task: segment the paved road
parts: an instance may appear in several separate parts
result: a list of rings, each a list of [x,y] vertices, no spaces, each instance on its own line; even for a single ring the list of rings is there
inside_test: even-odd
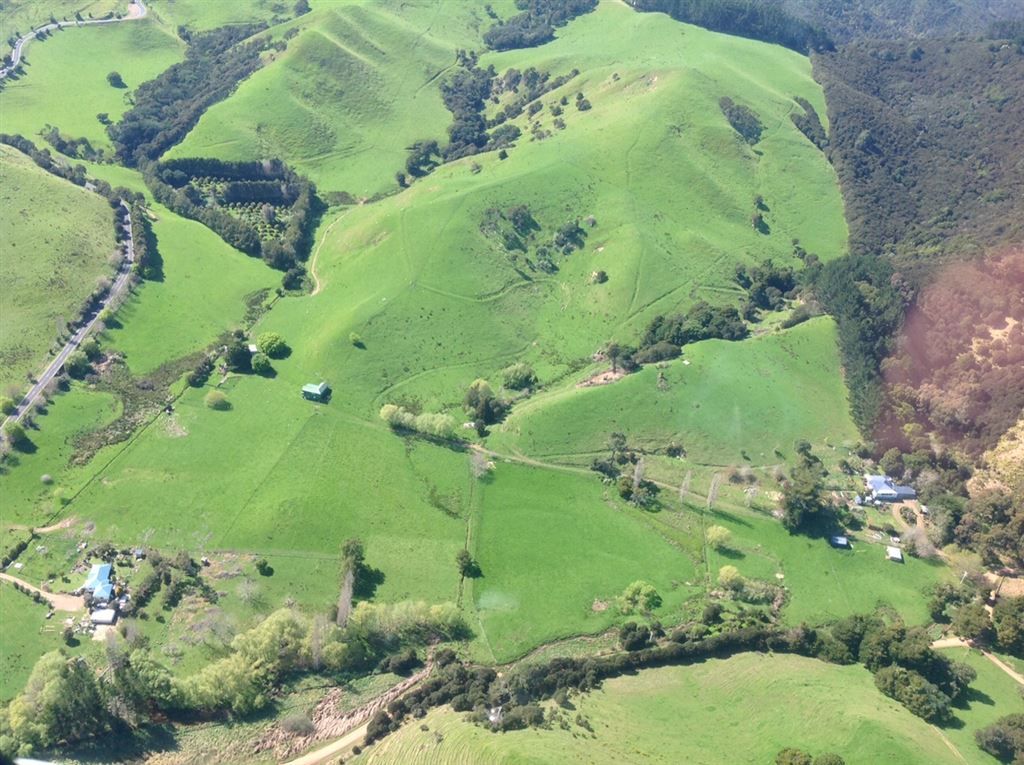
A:
[[[132,232],[130,207],[122,200],[122,206],[125,212],[123,228],[126,233],[125,246],[126,253],[121,263],[114,282],[104,299],[81,318],[81,325],[71,338],[39,377],[37,381],[17,406],[14,412],[4,420],[3,425],[10,421],[19,422],[42,393],[47,384],[58,375],[67,359],[80,345],[98,322],[100,313],[116,298],[122,294],[127,288],[135,258],[135,250]]]
[[[54,31],[66,27],[77,27],[90,25],[115,23],[143,18],[147,15],[148,11],[142,0],[134,0],[129,6],[128,15],[121,18],[93,19],[78,21],[60,21],[56,23],[47,24],[24,35],[17,40],[12,50],[11,57],[11,65],[0,69],[0,80],[6,77],[20,65],[25,45],[32,40],[36,38],[39,33]]]

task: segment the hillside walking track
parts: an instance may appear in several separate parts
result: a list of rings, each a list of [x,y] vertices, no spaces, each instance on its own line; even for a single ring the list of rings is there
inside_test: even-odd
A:
[[[99,317],[112,301],[119,297],[127,288],[135,259],[135,253],[130,206],[122,199],[121,204],[125,211],[125,217],[122,226],[125,232],[125,256],[122,260],[114,282],[104,298],[82,316],[83,323],[37,379],[35,383],[9,416],[3,421],[2,426],[6,426],[8,422],[19,422],[39,397],[45,388],[60,372],[69,356],[77,349],[99,321]]]
[[[128,15],[120,18],[92,19],[69,21],[61,21],[44,25],[18,38],[14,46],[10,57],[11,64],[0,69],[0,80],[4,79],[20,66],[23,55],[24,47],[41,33],[45,33],[71,27],[80,27],[89,25],[108,24],[140,19],[146,17],[148,10],[142,0],[133,0],[129,5]]]

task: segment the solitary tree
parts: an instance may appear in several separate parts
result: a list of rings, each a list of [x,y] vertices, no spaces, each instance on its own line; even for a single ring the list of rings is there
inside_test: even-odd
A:
[[[456,557],[456,562],[461,576],[468,578],[474,578],[479,576],[481,572],[479,566],[467,549],[460,549]]]
[[[713,549],[720,550],[727,548],[731,541],[731,532],[723,526],[716,525],[709,527],[706,531],[706,536],[707,542]]]
[[[743,584],[744,579],[737,568],[731,565],[725,565],[720,568],[718,575],[718,582],[722,587],[732,590],[738,589]]]
[[[107,81],[112,87],[119,88],[125,88],[127,87],[123,80],[121,75],[116,71],[111,71],[107,76]]]
[[[251,362],[252,371],[257,374],[262,375],[267,375],[274,371],[269,357],[265,353],[259,352],[252,355]]]

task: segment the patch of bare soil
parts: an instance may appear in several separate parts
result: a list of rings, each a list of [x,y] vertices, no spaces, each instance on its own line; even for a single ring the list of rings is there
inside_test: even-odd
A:
[[[576,388],[584,388],[610,384],[614,383],[623,378],[626,373],[621,370],[607,370],[607,371],[599,373],[577,384]]]
[[[608,601],[595,598],[592,604],[591,608],[592,612],[599,613],[606,611],[610,605]]]
[[[412,688],[427,676],[433,667],[429,662],[425,668],[392,687],[388,691],[362,706],[348,712],[343,711],[345,691],[339,687],[329,691],[313,711],[311,718],[315,729],[313,733],[304,736],[291,733],[276,725],[257,741],[253,749],[254,754],[272,751],[277,762],[283,762],[289,757],[309,748],[318,742],[337,738],[367,722],[373,715]],[[311,763],[321,761],[312,752],[310,757],[299,759]]]
[[[182,426],[175,415],[170,415],[164,419],[166,434],[173,438],[179,438],[189,435],[188,431]]]

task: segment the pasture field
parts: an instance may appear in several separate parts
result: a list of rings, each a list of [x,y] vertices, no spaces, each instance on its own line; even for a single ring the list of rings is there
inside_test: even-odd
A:
[[[1024,702],[1021,698],[1018,684],[977,650],[958,647],[941,650],[943,654],[954,660],[966,663],[976,670],[977,678],[971,685],[967,703],[953,710],[960,723],[943,729],[949,738],[973,765],[995,765],[998,761],[975,745],[974,732],[988,726],[1004,715],[1024,713]]]
[[[8,55],[12,50],[7,38],[28,33],[32,29],[50,23],[51,15],[59,21],[72,20],[78,11],[84,19],[101,18],[110,12],[127,12],[128,0],[47,0],[43,3],[38,0],[3,0],[0,4],[0,56]],[[28,50],[39,43],[33,40],[29,45]]]
[[[74,503],[78,516],[95,522],[105,535],[118,540],[142,540],[162,548],[186,548],[199,552],[257,552],[273,562],[276,577],[296,581],[311,572],[306,560],[337,557],[342,543],[352,535],[364,538],[368,565],[384,573],[376,596],[389,600],[412,598],[435,602],[455,600],[457,580],[455,555],[466,539],[459,498],[467,495],[468,467],[465,455],[426,447],[409,448],[382,425],[352,419],[338,407],[314,405],[300,398],[298,386],[271,379],[233,377],[223,386],[234,408],[212,415],[203,403],[204,390],[189,389],[177,403],[173,419],[162,415],[128,448],[122,451]],[[452,515],[432,506],[427,498],[431,487],[453,505]],[[337,575],[330,575],[330,589],[336,587]],[[322,598],[311,604],[326,607]]]
[[[101,113],[107,113],[115,123],[128,108],[131,91],[183,58],[184,44],[172,32],[148,19],[138,21],[64,29],[43,41],[33,41],[27,48],[24,60],[25,76],[6,82],[2,94],[3,108],[0,112],[0,132],[23,135],[41,146],[38,134],[48,126],[56,127],[65,135],[77,138],[87,138],[94,147],[113,151],[105,127],[96,117]],[[115,88],[107,82],[107,74],[114,70],[120,73],[127,88]]]
[[[778,521],[765,513],[746,512],[737,509],[714,509],[705,515],[706,525],[722,525],[733,533],[733,547],[722,552],[708,549],[709,570],[714,578],[723,565],[733,565],[745,576],[781,583],[790,591],[790,599],[783,611],[784,620],[792,624],[820,622],[853,614],[870,612],[880,605],[891,606],[911,624],[928,622],[927,589],[937,582],[951,579],[952,575],[946,564],[906,556],[903,565],[886,561],[884,544],[868,543],[868,531],[853,533],[851,551],[831,548],[826,539],[789,534]]]
[[[43,170],[14,148],[2,144],[0,150],[0,290],[0,380],[1,386],[27,387],[26,374],[40,372],[60,332],[66,333],[66,323],[77,319],[82,305],[101,277],[110,276],[114,270],[110,261],[115,249],[112,210],[105,199]]]
[[[846,392],[841,375],[834,321],[820,317],[783,332],[758,336],[739,342],[712,340],[687,346],[683,357],[661,365],[651,365],[612,384],[579,389],[571,385],[538,395],[516,408],[488,442],[494,449],[521,452],[540,459],[553,459],[588,464],[595,454],[605,451],[610,432],[626,433],[632,445],[649,451],[662,450],[673,441],[685,447],[687,460],[702,465],[774,464],[781,461],[775,451],[791,455],[795,440],[851,446],[860,438],[848,414]]]
[[[152,228],[163,263],[163,279],[142,283],[117,313],[118,328],[108,328],[103,337],[104,345],[122,353],[135,375],[148,373],[163,363],[202,349],[222,333],[239,325],[245,313],[245,299],[256,291],[276,287],[280,277],[260,260],[237,251],[200,223],[180,217],[157,203],[150,207],[155,217]]]
[[[149,15],[168,29],[174,30],[181,26],[185,26],[194,31],[205,31],[227,25],[264,21],[271,23],[291,17],[294,3],[287,3],[276,0],[189,0],[154,0],[146,3],[149,10]]]
[[[44,526],[50,514],[58,512],[62,506],[61,498],[68,499],[95,470],[87,467],[77,471],[68,469],[68,462],[74,452],[74,439],[81,433],[91,431],[115,419],[121,412],[120,402],[112,395],[88,390],[77,383],[69,392],[57,396],[45,409],[45,414],[37,414],[35,420],[37,428],[27,431],[35,449],[9,456],[0,474],[3,497],[2,527],[10,524]],[[42,476],[51,476],[53,483],[43,483]]]
[[[558,40],[541,48],[484,56],[480,64],[581,73],[545,98],[537,120],[544,140],[530,140],[531,120],[517,119],[524,133],[505,161],[492,153],[446,164],[394,197],[327,214],[316,239],[315,295],[279,299],[252,332],[278,331],[292,347],[269,377],[215,374],[204,389],[191,389],[130,441],[101,451],[64,514],[96,526],[95,538],[245,561],[266,556],[275,574],[258,580],[262,601],[237,605],[232,581],[224,582],[226,618],[241,627],[289,598],[308,611],[326,611],[336,596],[339,546],[350,536],[363,538],[378,600],[460,601],[473,631],[472,654],[489,661],[512,659],[552,639],[601,631],[623,618],[606,604],[637,578],[652,581],[664,599],[664,619],[674,619],[704,585],[700,516],[692,511],[644,513],[608,497],[596,474],[578,466],[617,428],[648,444],[679,435],[703,482],[710,466],[779,462],[797,438],[843,445],[855,440],[840,380],[833,325],[827,318],[739,343],[709,342],[694,346],[664,370],[668,391],[658,391],[655,367],[603,389],[576,389],[596,350],[612,339],[632,344],[653,315],[686,309],[700,299],[738,304],[744,296],[733,281],[734,266],[769,259],[793,265],[792,238],[827,260],[845,252],[846,229],[834,174],[822,155],[788,120],[797,94],[824,108],[807,59],[774,46],[718,35],[611,3],[558,31]],[[291,25],[300,30],[284,53],[209,112],[174,154],[249,158],[278,153],[326,190],[378,190],[392,183],[408,140],[442,136],[448,120],[432,77],[452,64],[459,41],[476,39],[470,11],[448,23],[447,4],[423,2],[397,9],[325,3]],[[241,319],[243,297],[277,282],[277,273],[229,248],[203,227],[153,206],[165,279],[141,285],[103,337],[105,348],[122,352],[137,376],[204,346]],[[377,416],[389,401],[461,419],[465,387],[479,376],[500,384],[500,369],[520,359],[534,364],[546,389],[517,408],[483,443],[499,451],[578,464],[565,469],[498,462],[492,476],[475,480],[465,450],[397,436]],[[485,215],[527,204],[546,242],[567,222],[595,217],[582,248],[557,260],[556,272],[529,271],[480,229]],[[862,601],[835,604],[812,586],[825,557],[794,545],[775,521],[763,521],[766,553],[751,551],[750,576],[792,552],[794,614],[847,613]],[[718,109],[722,95],[751,104],[767,127],[755,151],[738,137]],[[484,576],[461,584],[454,557],[468,542]],[[147,626],[155,643],[183,643],[189,621]],[[325,379],[334,391],[328,406],[302,400],[300,386]],[[759,233],[749,224],[754,197],[764,196],[770,233]],[[216,385],[229,396],[230,411],[211,411],[202,399]],[[317,143],[318,118],[339,126],[339,138]],[[564,130],[554,126],[550,107],[565,96]],[[138,181],[136,174],[95,166],[97,176]],[[206,648],[182,649],[181,667],[193,666]],[[333,89],[306,93],[297,85],[306,76],[314,89],[330,77]],[[583,91],[594,108],[580,112],[571,103]],[[26,567],[42,571],[50,563],[26,553]],[[607,284],[591,283],[596,269],[608,271]],[[292,106],[298,96],[324,116]],[[385,80],[353,81],[364,70]],[[397,58],[383,63],[375,42]],[[760,544],[751,530],[742,548]],[[364,121],[366,133],[343,128]]]
[[[394,172],[403,167],[406,147],[419,139],[442,135],[450,119],[436,87],[436,79],[454,66],[456,48],[471,48],[478,38],[483,10],[474,3],[425,2],[386,6],[352,2],[321,3],[314,11],[278,29],[297,29],[299,34],[288,42],[288,50],[240,85],[235,95],[210,109],[191,132],[167,157],[210,156],[231,161],[266,156],[279,156],[315,182],[322,191],[346,191],[360,197],[395,188]]]
[[[47,606],[35,603],[29,596],[17,591],[8,581],[0,581],[0,622],[3,626],[3,638],[0,642],[0,703],[6,703],[22,689],[30,674],[35,661],[45,653],[65,645],[61,635],[63,615],[58,613],[48,621],[46,617]],[[80,649],[76,647],[70,650],[84,650],[84,646]]]
[[[352,762],[377,764],[423,762],[452,765],[486,762],[496,765],[543,762],[607,764],[684,762],[699,765],[761,764],[771,762],[782,747],[797,747],[816,755],[828,751],[839,753],[849,765],[870,765],[881,762],[928,765],[962,763],[933,728],[875,689],[871,674],[859,666],[840,667],[797,656],[744,654],[723,660],[713,658],[699,664],[642,671],[636,675],[605,681],[603,689],[571,698],[576,710],[564,712],[570,728],[532,729],[495,734],[464,721],[464,715],[437,709],[367,750]],[[574,723],[577,713],[592,726],[592,733]]]
[[[678,621],[678,608],[684,600],[704,591],[691,558],[635,518],[640,511],[625,506],[593,478],[499,463],[491,479],[480,485],[481,507],[472,527],[472,547],[483,577],[467,581],[466,593],[472,593],[485,660],[503,662],[517,657],[537,645],[577,634],[595,633],[622,620],[614,601],[626,586],[637,579],[652,583],[665,601],[656,614],[667,622]]]

